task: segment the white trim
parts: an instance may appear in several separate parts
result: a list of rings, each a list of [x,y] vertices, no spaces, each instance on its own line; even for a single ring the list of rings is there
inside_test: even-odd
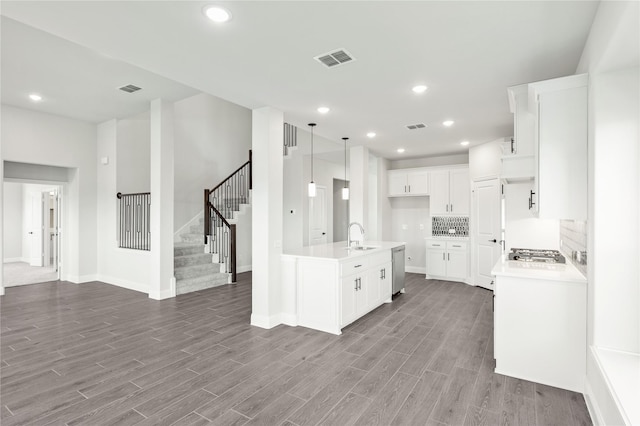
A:
[[[596,426],[601,425],[605,425],[600,408],[599,407],[592,388],[588,379],[585,382],[585,402],[590,416],[593,422]]]
[[[169,289],[158,292],[159,291],[150,291],[149,294],[149,298],[151,299],[158,300],[162,300],[176,297],[175,282],[175,278],[173,278],[171,288]]]
[[[63,279],[63,277],[58,278],[62,281],[66,281],[70,282],[74,284],[80,284],[88,282],[97,281],[99,281],[98,276],[95,274],[91,274],[89,275],[78,276],[76,275],[66,275]]]
[[[131,290],[137,291],[142,293],[147,294],[149,290],[148,285],[141,283],[107,276],[103,275],[98,275],[96,280],[104,283],[112,285]]]
[[[14,258],[5,258],[3,261],[3,263],[10,263],[23,262],[28,263],[28,260],[24,260],[26,259],[21,257],[16,257]]]
[[[259,315],[252,313],[251,316],[251,325],[266,329],[270,329],[274,327],[283,323],[281,318],[281,314],[277,314],[269,316]]]
[[[409,266],[405,266],[405,272],[411,273],[426,274],[426,267]]]

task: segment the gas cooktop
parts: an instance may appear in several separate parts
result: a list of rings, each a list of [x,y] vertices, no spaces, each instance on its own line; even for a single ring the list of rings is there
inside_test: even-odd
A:
[[[565,257],[557,250],[530,249],[512,248],[508,256],[509,260],[525,262],[561,263],[566,263]]]

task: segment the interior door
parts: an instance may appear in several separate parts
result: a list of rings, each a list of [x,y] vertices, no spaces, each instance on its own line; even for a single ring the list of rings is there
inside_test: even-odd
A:
[[[52,196],[49,191],[44,191],[42,194],[43,205],[42,206],[43,210],[42,214],[43,220],[43,227],[42,225],[43,233],[43,266],[48,267],[52,265],[51,258],[52,232],[51,234],[52,225],[53,201]]]
[[[502,251],[501,238],[501,226],[500,207],[501,203],[500,190],[500,184],[497,178],[474,183],[472,202],[472,214],[474,226],[472,233],[474,245],[474,261],[472,273],[474,277],[475,285],[494,290],[494,278],[491,274],[491,270],[496,263]]]
[[[29,236],[30,244],[30,266],[43,266],[43,196],[40,192],[31,194],[31,211]]]
[[[327,237],[327,211],[326,188],[318,185],[316,188],[316,197],[309,197],[309,245],[325,244],[328,242]]]

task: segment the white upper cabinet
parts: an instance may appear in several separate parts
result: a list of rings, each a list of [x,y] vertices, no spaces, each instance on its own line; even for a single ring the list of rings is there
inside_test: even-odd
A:
[[[430,208],[431,215],[469,215],[469,210],[470,188],[468,168],[455,169],[431,171]]]
[[[510,111],[514,114],[514,134],[513,138],[508,138],[503,145],[502,167],[501,176],[505,180],[514,182],[534,179],[536,165],[535,156],[534,133],[535,119],[534,115],[529,112],[528,105],[528,84],[516,86],[507,88],[508,94]]]
[[[388,170],[388,196],[424,196],[429,195],[429,171],[426,169],[402,169],[398,170]]]
[[[586,220],[587,208],[587,90],[588,76],[584,74],[528,84],[528,98],[529,110],[535,118],[534,135],[534,144],[537,148],[537,165],[531,204],[531,210],[541,218],[577,220]]]

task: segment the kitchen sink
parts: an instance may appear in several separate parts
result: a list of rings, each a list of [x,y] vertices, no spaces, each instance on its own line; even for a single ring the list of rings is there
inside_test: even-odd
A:
[[[352,247],[347,247],[344,249],[349,250],[365,251],[380,248],[377,246],[356,246]]]

